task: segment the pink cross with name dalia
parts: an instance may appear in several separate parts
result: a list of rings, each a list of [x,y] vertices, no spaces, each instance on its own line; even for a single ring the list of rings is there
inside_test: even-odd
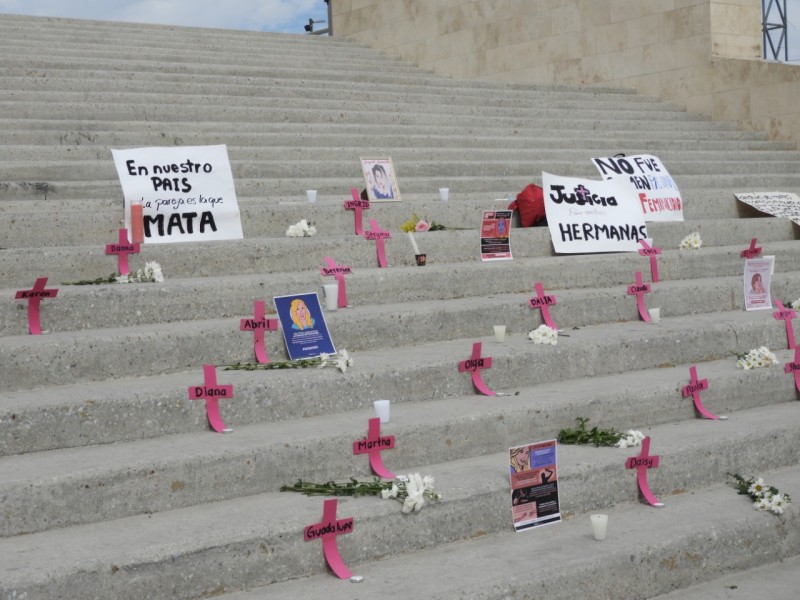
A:
[[[354,215],[355,233],[360,236],[364,234],[362,223],[362,218],[363,210],[370,209],[370,205],[368,200],[361,200],[359,192],[356,188],[351,188],[351,194],[352,200],[346,201],[344,203],[344,208],[347,210],[354,210]]]
[[[682,394],[684,398],[691,396],[693,397],[694,405],[696,409],[700,414],[708,419],[715,420],[721,419],[709,412],[704,406],[700,397],[700,391],[709,389],[708,379],[698,380],[696,364],[690,367],[690,383],[682,388]]]
[[[278,319],[265,319],[265,302],[257,299],[254,303],[254,317],[251,319],[240,319],[240,331],[253,331],[254,337],[254,350],[257,362],[262,364],[269,363],[269,358],[266,351],[264,337],[265,331],[276,331],[278,328]]]
[[[348,579],[352,576],[342,559],[338,549],[336,537],[340,535],[352,533],[353,529],[354,519],[350,518],[337,520],[336,516],[338,500],[335,498],[324,501],[322,521],[308,526],[304,530],[304,541],[322,540],[323,550],[326,561],[338,578],[343,579]]]
[[[118,244],[106,244],[105,251],[106,255],[116,254],[118,257],[118,268],[120,276],[130,274],[131,270],[129,266],[128,255],[140,253],[140,244],[136,243],[130,243],[128,240],[127,228],[120,228],[118,235]]]
[[[233,397],[233,385],[217,385],[216,372],[216,367],[213,365],[204,365],[204,386],[192,386],[188,388],[189,394],[189,398],[194,400],[201,399],[205,399],[206,412],[209,423],[214,430],[219,433],[227,433],[233,430],[226,427],[219,412],[218,399],[223,398],[228,399]]]
[[[640,454],[635,457],[630,457],[626,460],[625,467],[628,469],[637,469],[637,480],[640,491],[651,506],[658,507],[663,507],[664,505],[650,490],[647,480],[647,470],[651,468],[656,468],[659,464],[659,456],[650,456],[649,453],[651,437],[647,436],[642,442],[642,449]]]
[[[777,320],[782,320],[785,322],[785,326],[788,344],[788,349],[796,349],[793,327],[791,321],[791,320],[798,317],[796,311],[790,308],[787,309],[780,300],[775,300],[779,310],[773,313],[773,317]]]
[[[483,394],[489,396],[496,396],[495,392],[489,389],[483,381],[480,371],[492,367],[492,357],[480,357],[482,344],[481,342],[474,342],[473,346],[471,358],[460,362],[458,366],[459,372],[463,372],[470,371],[473,383],[476,389]]]
[[[640,240],[640,244],[644,247],[638,250],[638,253],[643,256],[649,256],[651,269],[651,279],[653,283],[657,283],[659,280],[659,276],[657,260],[657,255],[661,254],[662,252],[661,248],[654,247],[650,246],[646,240]]]
[[[338,308],[344,308],[348,306],[346,290],[345,275],[353,273],[350,267],[338,265],[332,257],[324,257],[323,259],[328,266],[320,269],[322,276],[334,276],[338,284],[338,297],[337,304]]]
[[[762,252],[762,247],[756,247],[757,238],[752,238],[749,248],[744,250],[740,254],[741,258],[750,259],[760,255]]]
[[[382,478],[391,479],[396,478],[384,465],[380,452],[383,450],[393,449],[395,446],[395,436],[380,436],[380,418],[369,418],[368,429],[368,438],[353,442],[353,455],[368,454],[371,467],[375,474]]]
[[[385,250],[384,240],[392,238],[392,233],[381,229],[376,220],[372,219],[369,221],[371,229],[364,232],[364,235],[367,240],[374,240],[376,243],[376,248],[378,261],[380,268],[386,268],[387,264]]]
[[[785,363],[785,373],[792,373],[794,378],[796,388],[799,393],[800,391],[800,348],[795,348],[795,354],[793,362]]]
[[[639,314],[643,321],[650,322],[650,318],[644,301],[644,294],[652,292],[651,291],[650,285],[643,283],[642,274],[639,270],[635,274],[636,281],[635,285],[628,286],[627,293],[629,295],[637,295],[637,305]]]
[[[546,325],[552,329],[558,329],[550,314],[549,306],[557,303],[554,295],[545,295],[542,283],[537,281],[535,283],[536,297],[529,300],[529,304],[531,308],[540,308],[541,310],[542,317]]]
[[[20,290],[16,292],[15,299],[26,299],[28,302],[28,307],[27,314],[29,331],[31,335],[41,335],[42,331],[40,321],[40,303],[43,298],[56,298],[59,289],[45,289],[48,278],[36,278],[33,288],[29,290]]]

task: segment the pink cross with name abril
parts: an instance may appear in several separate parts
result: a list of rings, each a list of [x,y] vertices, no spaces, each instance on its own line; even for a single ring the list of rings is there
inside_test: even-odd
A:
[[[344,308],[348,306],[345,278],[344,276],[352,273],[351,267],[347,266],[338,265],[334,259],[330,257],[324,257],[323,259],[328,266],[320,269],[322,276],[334,276],[338,284],[338,297],[337,304],[338,308]]]
[[[546,325],[552,329],[558,329],[550,314],[549,306],[556,304],[555,296],[551,295],[545,295],[542,283],[537,281],[535,283],[536,297],[529,300],[529,304],[531,308],[540,308],[541,310],[542,317]]]
[[[48,278],[36,278],[33,288],[28,290],[20,290],[16,292],[15,299],[26,299],[28,302],[28,307],[27,314],[29,331],[31,335],[41,335],[42,331],[40,321],[40,303],[43,298],[56,298],[59,289],[45,289]]]
[[[700,397],[700,391],[707,390],[709,387],[707,379],[698,380],[696,364],[690,367],[690,383],[682,388],[682,394],[684,398],[691,396],[693,397],[694,405],[696,409],[700,414],[708,419],[714,420],[725,419],[722,417],[718,417],[709,412],[704,406]]]
[[[492,367],[492,357],[480,357],[482,344],[481,342],[475,342],[473,345],[471,358],[460,362],[458,366],[459,372],[470,371],[473,383],[476,389],[483,394],[489,396],[496,396],[495,392],[489,389],[483,381],[480,371]]]
[[[336,516],[338,500],[335,498],[324,501],[322,521],[308,526],[304,530],[304,541],[322,540],[323,550],[326,561],[339,579],[348,579],[352,576],[342,559],[338,549],[336,538],[339,535],[353,533],[354,518],[337,520]]]
[[[376,220],[372,219],[369,221],[371,229],[364,232],[364,235],[367,240],[374,240],[376,243],[376,248],[378,261],[380,268],[386,268],[387,264],[385,252],[385,247],[384,240],[392,238],[392,233],[381,229]]]
[[[371,467],[375,474],[382,478],[391,479],[396,478],[384,465],[380,452],[383,450],[393,449],[395,446],[395,436],[380,436],[380,418],[369,418],[368,429],[368,435],[366,439],[359,440],[353,443],[353,455],[368,454]]]
[[[264,337],[265,331],[276,331],[278,328],[278,319],[265,319],[265,302],[257,299],[254,303],[254,317],[251,319],[240,319],[240,331],[252,331],[254,335],[254,350],[257,362],[262,364],[269,363],[269,358],[266,351]]]
[[[661,254],[662,252],[661,248],[654,247],[650,246],[646,240],[640,240],[640,244],[644,247],[638,250],[638,253],[643,256],[649,256],[651,269],[651,279],[653,283],[657,283],[659,280],[659,276],[657,260],[657,255]]]
[[[347,210],[354,210],[354,215],[355,233],[360,236],[364,234],[362,223],[362,218],[363,210],[369,209],[370,205],[368,200],[361,200],[359,192],[356,188],[351,188],[351,194],[352,200],[346,201],[344,203],[344,208]]]
[[[780,300],[775,300],[779,310],[773,313],[773,317],[777,320],[782,320],[785,322],[785,326],[788,344],[788,349],[796,349],[793,327],[791,321],[791,320],[798,317],[796,311],[790,308],[787,309]]]
[[[131,270],[129,266],[128,255],[140,253],[140,244],[136,243],[130,243],[128,240],[127,228],[120,228],[118,235],[118,244],[106,244],[105,251],[106,255],[115,254],[118,256],[118,268],[120,276],[130,274]]]
[[[644,301],[644,294],[652,292],[651,291],[650,285],[643,283],[642,274],[639,270],[635,274],[636,281],[635,285],[628,286],[627,293],[629,295],[637,295],[637,305],[639,314],[643,321],[650,322],[650,318]]]
[[[204,365],[204,386],[192,386],[188,388],[190,400],[204,399],[206,407],[207,416],[209,423],[213,429],[219,433],[227,433],[233,430],[226,427],[219,412],[218,399],[223,398],[228,399],[233,397],[233,385],[217,385],[216,372],[216,367],[213,365]]]
[[[749,259],[754,258],[762,253],[762,247],[756,247],[757,238],[752,238],[749,248],[744,250],[740,254],[741,258]]]
[[[658,507],[663,507],[664,505],[652,492],[649,487],[647,480],[647,470],[651,468],[656,468],[659,464],[659,456],[650,456],[649,453],[651,437],[647,436],[642,442],[642,449],[640,455],[635,457],[630,457],[626,460],[625,467],[628,469],[637,469],[637,480],[640,491],[651,506]]]

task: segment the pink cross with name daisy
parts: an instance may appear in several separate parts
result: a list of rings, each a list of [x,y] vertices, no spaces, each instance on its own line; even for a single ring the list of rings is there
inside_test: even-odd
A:
[[[659,464],[659,456],[649,456],[651,438],[648,435],[642,442],[642,449],[639,455],[635,457],[630,457],[626,460],[625,467],[628,469],[637,469],[637,480],[640,491],[651,506],[658,507],[663,507],[664,505],[652,492],[649,487],[647,480],[647,470],[651,468],[656,468]]]

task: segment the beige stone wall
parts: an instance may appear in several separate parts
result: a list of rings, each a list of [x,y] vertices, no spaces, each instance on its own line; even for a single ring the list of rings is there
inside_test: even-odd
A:
[[[598,84],[631,87],[644,94],[683,103],[689,110],[706,113],[716,120],[735,120],[745,127],[767,130],[774,138],[800,140],[800,103],[790,101],[800,96],[800,66],[762,61],[761,0],[331,0],[334,35],[357,41],[405,59],[440,74],[456,78],[528,83],[587,85]]]

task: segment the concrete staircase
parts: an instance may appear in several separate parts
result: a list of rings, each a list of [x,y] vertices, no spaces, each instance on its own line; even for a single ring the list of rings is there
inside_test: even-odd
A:
[[[0,598],[98,598],[357,598],[406,594],[421,598],[592,598],[709,597],[733,572],[764,566],[742,578],[795,589],[800,523],[794,506],[780,517],[756,511],[726,483],[726,472],[757,475],[800,499],[800,409],[792,378],[779,368],[738,371],[731,354],[767,344],[784,363],[792,359],[783,325],[768,312],[744,312],[740,251],[754,238],[777,260],[772,294],[783,301],[800,297],[797,233],[786,220],[740,218],[732,192],[758,190],[800,191],[800,155],[791,147],[619,89],[500,85],[446,80],[356,45],[331,38],[0,16],[0,485]],[[545,171],[596,178],[591,156],[656,153],[681,187],[687,221],[648,226],[663,254],[658,261],[662,278],[647,301],[665,314],[661,324],[641,323],[626,288],[647,264],[638,254],[556,256],[545,228],[513,230],[514,261],[481,265],[477,257],[480,209],[497,207]],[[167,274],[164,284],[61,286],[61,282],[105,276],[117,266],[103,251],[121,225],[121,194],[109,148],[227,143],[246,235],[244,241],[145,246],[133,266],[157,259]],[[253,301],[320,289],[324,255],[354,268],[346,283],[352,307],[326,315],[335,343],[353,354],[356,364],[343,375],[333,370],[218,371],[219,383],[234,384],[235,398],[220,403],[231,436],[210,432],[202,404],[188,400],[186,388],[202,381],[202,365],[252,361],[252,336],[238,330],[239,319],[252,315]],[[364,437],[375,398],[392,399],[392,418],[382,433],[396,436],[398,447],[383,458],[394,473],[432,473],[445,499],[412,515],[401,515],[398,504],[370,498],[339,499],[338,516],[355,518],[354,533],[338,538],[343,559],[365,582],[344,583],[327,573],[319,543],[303,543],[303,527],[321,520],[322,500],[278,492],[281,483],[371,477],[366,458],[351,455],[352,441]],[[577,446],[558,447],[563,523],[518,535],[511,529],[507,447],[554,437],[586,416],[595,426],[645,430],[662,462],[648,477],[665,508],[656,510],[639,501],[634,474],[623,463],[635,451]],[[392,155],[404,202],[375,206],[368,214],[393,231],[414,212],[460,230],[417,234],[430,263],[419,269],[403,236],[387,242],[389,269],[377,269],[374,246],[353,234],[352,214],[341,208],[352,187],[363,187],[357,159],[365,155]],[[553,315],[566,334],[555,347],[534,346],[525,335],[542,321],[526,306],[537,280],[559,299]],[[456,367],[476,340],[495,361],[485,380],[508,397],[480,398]],[[44,275],[60,294],[41,305],[45,336],[27,336],[25,305],[13,296]],[[703,402],[726,422],[700,420],[680,393],[693,363],[711,383]],[[608,539],[592,541],[587,514],[602,511],[611,515]],[[318,224],[313,238],[285,238],[285,228],[303,217]],[[699,251],[678,251],[681,238],[698,230],[705,244]],[[278,333],[266,336],[272,360],[286,358]],[[495,322],[509,325],[509,340],[499,345],[490,335]],[[309,206],[303,190],[319,189],[321,201]],[[437,187],[450,187],[450,202],[439,202]]]

